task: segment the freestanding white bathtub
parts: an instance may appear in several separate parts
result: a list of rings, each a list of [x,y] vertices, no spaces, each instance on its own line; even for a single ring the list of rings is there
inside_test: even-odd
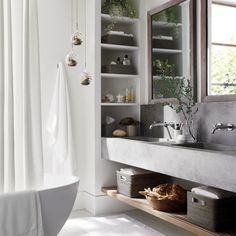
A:
[[[43,224],[45,236],[56,236],[59,232],[68,218],[72,210],[77,193],[79,181],[79,177],[70,176],[56,175],[52,175],[46,174],[44,178],[44,185],[43,189],[39,190],[39,195],[41,203],[41,208]]]

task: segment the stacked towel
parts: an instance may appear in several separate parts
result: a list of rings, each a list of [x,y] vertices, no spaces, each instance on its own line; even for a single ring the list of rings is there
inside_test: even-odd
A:
[[[3,236],[44,236],[42,220],[41,211],[40,199],[37,191],[26,191],[24,192],[12,193],[0,194],[0,235]]]

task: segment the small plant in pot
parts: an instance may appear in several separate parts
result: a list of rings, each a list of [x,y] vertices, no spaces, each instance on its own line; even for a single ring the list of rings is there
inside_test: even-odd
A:
[[[102,13],[110,15],[112,19],[111,23],[106,27],[105,31],[109,31],[113,29],[116,23],[116,17],[128,17],[133,18],[137,16],[134,5],[134,2],[131,0],[105,0],[105,1],[102,6]]]

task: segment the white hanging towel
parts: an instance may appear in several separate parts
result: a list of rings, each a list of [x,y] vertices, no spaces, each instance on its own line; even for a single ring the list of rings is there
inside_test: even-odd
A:
[[[40,199],[38,191],[26,191],[22,192],[12,193],[0,194],[0,235],[3,236],[44,236],[43,225],[42,220]]]
[[[49,114],[47,125],[47,129],[50,135],[49,145],[52,151],[53,157],[53,172],[61,175],[65,174],[70,175],[76,175],[77,168],[74,152],[73,138],[72,131],[71,122],[70,103],[69,98],[68,87],[67,83],[68,79],[65,69],[64,65],[61,61],[58,65],[56,81],[50,109]]]

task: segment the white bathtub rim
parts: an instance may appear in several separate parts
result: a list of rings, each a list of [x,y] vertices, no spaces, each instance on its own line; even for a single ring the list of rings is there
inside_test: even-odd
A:
[[[61,188],[67,186],[71,185],[78,184],[80,180],[79,177],[75,176],[61,175],[49,173],[45,173],[44,176],[44,181],[43,186],[36,189],[34,190],[39,191],[44,191]],[[54,178],[52,179],[56,180],[57,178],[58,182],[55,181],[54,184],[48,182],[49,178]]]

